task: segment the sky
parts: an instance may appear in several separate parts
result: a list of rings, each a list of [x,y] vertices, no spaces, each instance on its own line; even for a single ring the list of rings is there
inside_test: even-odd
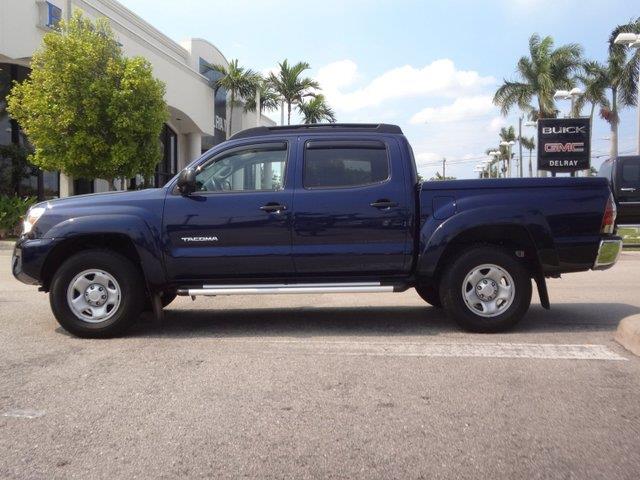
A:
[[[532,33],[552,36],[557,45],[576,42],[583,46],[585,58],[602,61],[606,59],[608,37],[612,28],[640,14],[630,0],[449,0],[431,1],[395,0],[324,0],[318,3],[295,0],[181,0],[119,0],[127,7],[177,42],[192,37],[205,38],[218,47],[228,59],[239,59],[240,65],[266,73],[286,57],[290,62],[305,61],[312,65],[307,74],[320,82],[323,91],[340,122],[382,122],[400,125],[413,147],[420,173],[427,179],[442,169],[441,159],[447,157],[447,174],[462,178],[474,177],[473,167],[483,159],[488,148],[497,146],[500,127],[513,125],[517,128],[519,112],[514,110],[504,118],[490,100],[503,79],[516,79],[515,70],[517,60],[528,52],[528,40]],[[635,153],[638,125],[635,108],[627,108],[620,113],[619,153]],[[592,166],[598,167],[609,151],[608,123],[596,117],[592,137]],[[569,109],[569,101],[559,101],[557,106],[563,113]],[[523,136],[533,136],[536,128],[524,127]],[[279,122],[279,112],[273,112],[268,115]],[[525,166],[529,155],[525,150]]]

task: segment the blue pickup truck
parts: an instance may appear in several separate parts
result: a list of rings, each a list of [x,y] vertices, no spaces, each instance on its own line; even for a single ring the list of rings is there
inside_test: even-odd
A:
[[[606,178],[548,178],[465,180],[420,183],[411,147],[398,126],[381,124],[332,124],[248,129],[202,155],[162,188],[78,196],[40,203],[31,208],[24,221],[24,232],[16,244],[12,261],[14,276],[49,293],[52,311],[63,328],[80,337],[105,337],[123,333],[146,307],[161,318],[163,308],[178,295],[196,297],[226,295],[402,292],[413,287],[428,304],[442,308],[466,330],[495,333],[513,326],[528,310],[535,281],[543,308],[550,308],[545,279],[565,273],[608,268],[616,262],[622,242],[614,233],[616,207]]]

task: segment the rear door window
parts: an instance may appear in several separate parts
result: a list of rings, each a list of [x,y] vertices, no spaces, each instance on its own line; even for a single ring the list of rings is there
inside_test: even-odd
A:
[[[376,141],[347,142],[343,141],[309,141],[306,145],[305,152],[303,178],[303,184],[305,188],[313,189],[326,188],[342,188],[363,186],[380,183],[389,179],[390,173],[387,151],[384,143]]]

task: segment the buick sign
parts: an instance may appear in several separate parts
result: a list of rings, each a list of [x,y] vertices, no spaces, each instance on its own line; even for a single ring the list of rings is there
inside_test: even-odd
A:
[[[556,172],[568,172],[590,168],[590,118],[551,118],[549,119],[539,119],[538,124],[538,169]]]

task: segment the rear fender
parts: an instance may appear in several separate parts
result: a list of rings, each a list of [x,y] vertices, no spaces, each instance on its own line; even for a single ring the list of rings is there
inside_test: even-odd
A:
[[[534,277],[539,284],[544,282],[544,272],[560,265],[551,230],[545,218],[540,212],[532,211],[524,212],[520,209],[493,206],[471,209],[456,214],[443,221],[430,216],[422,227],[419,236],[419,256],[417,270],[417,276],[425,278],[436,278],[447,249],[455,245],[457,240],[465,238],[465,243],[469,243],[469,236],[473,243],[484,243],[489,239],[488,232],[504,230],[513,232],[516,228],[520,242],[527,241],[534,253]],[[503,238],[507,242],[512,242],[514,238]],[[496,239],[494,234],[491,240]]]

